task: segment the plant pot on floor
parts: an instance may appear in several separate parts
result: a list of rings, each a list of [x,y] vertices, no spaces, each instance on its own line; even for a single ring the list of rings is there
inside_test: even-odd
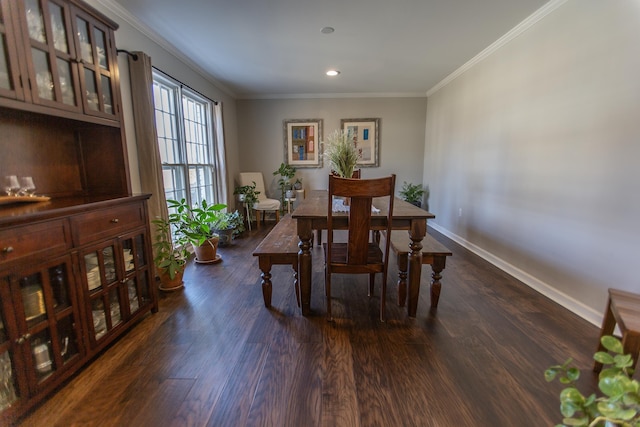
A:
[[[158,269],[159,276],[160,280],[160,284],[159,289],[163,291],[174,291],[180,289],[184,287],[183,276],[184,272],[184,268],[176,271],[173,279],[171,278],[168,270],[164,269]]]
[[[194,261],[197,263],[213,263],[221,261],[221,257],[217,253],[217,249],[219,242],[219,238],[216,234],[214,236],[205,241],[202,245],[198,246],[194,246],[194,250],[196,257]]]
[[[219,244],[217,244],[221,247],[227,246],[231,244],[233,239],[233,235],[235,230],[235,228],[231,227],[230,228],[219,230],[214,230],[215,232],[219,237]]]

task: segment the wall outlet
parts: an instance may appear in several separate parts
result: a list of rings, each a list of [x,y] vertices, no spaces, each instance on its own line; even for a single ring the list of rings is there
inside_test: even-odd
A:
[[[458,217],[462,217],[462,208],[459,208]]]

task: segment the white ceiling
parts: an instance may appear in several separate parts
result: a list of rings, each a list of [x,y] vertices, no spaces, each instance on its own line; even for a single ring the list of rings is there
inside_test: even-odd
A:
[[[170,44],[187,61],[221,85],[229,94],[239,98],[255,98],[317,96],[425,96],[427,91],[543,6],[549,0],[97,0],[108,6],[112,5],[131,23],[165,45]],[[330,78],[324,74],[330,67],[342,71],[338,77]],[[334,34],[321,34],[320,29],[326,26],[335,28]]]

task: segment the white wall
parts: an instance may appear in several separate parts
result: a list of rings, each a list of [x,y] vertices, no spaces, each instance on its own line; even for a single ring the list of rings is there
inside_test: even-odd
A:
[[[594,323],[599,324],[606,301],[606,290],[609,286],[639,292],[640,282],[636,270],[640,254],[640,198],[638,193],[640,176],[640,2],[628,0],[569,0],[529,29],[428,97],[424,168],[424,183],[431,187],[430,211],[436,214],[435,224],[442,231]]]
[[[86,2],[118,23],[121,27],[115,32],[117,48],[132,51],[143,51],[151,57],[153,66],[170,75],[203,94],[211,99],[222,102],[228,172],[229,192],[229,197],[232,198],[233,186],[233,178],[239,171],[238,160],[236,102],[234,98],[216,86],[216,82],[209,81],[188,64],[141,32],[127,21],[132,18],[119,8],[117,4],[108,0],[86,0]],[[119,54],[118,60],[122,93],[126,135],[133,192],[140,192],[140,184],[138,164],[145,159],[138,159],[132,108],[127,54]]]
[[[240,149],[241,166],[244,171],[259,171],[263,173],[268,192],[278,198],[277,181],[279,177],[272,174],[284,160],[284,142],[283,119],[323,119],[324,136],[340,128],[340,120],[350,118],[380,118],[379,134],[380,142],[379,168],[362,168],[362,178],[378,177],[395,173],[398,190],[403,181],[418,183],[422,182],[426,107],[426,97],[422,98],[362,98],[238,100],[237,107],[239,126],[238,137]],[[302,177],[304,189],[327,189],[328,165],[324,162],[324,168],[299,168],[295,177]]]

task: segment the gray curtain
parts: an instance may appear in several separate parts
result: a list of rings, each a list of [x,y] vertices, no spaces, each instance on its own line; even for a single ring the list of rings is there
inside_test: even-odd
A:
[[[153,194],[148,203],[150,219],[161,218],[168,219],[168,213],[164,189],[162,165],[157,140],[153,94],[153,84],[151,58],[143,52],[134,52],[138,59],[129,56],[129,66],[137,148],[141,186],[142,192]],[[154,229],[152,224],[152,234]]]
[[[224,134],[222,110],[222,103],[218,101],[214,103],[214,109],[213,114],[214,122],[216,162],[216,167],[215,171],[217,184],[215,188],[217,199],[219,203],[229,204],[226,161],[226,155]],[[233,209],[227,209],[231,211]]]

